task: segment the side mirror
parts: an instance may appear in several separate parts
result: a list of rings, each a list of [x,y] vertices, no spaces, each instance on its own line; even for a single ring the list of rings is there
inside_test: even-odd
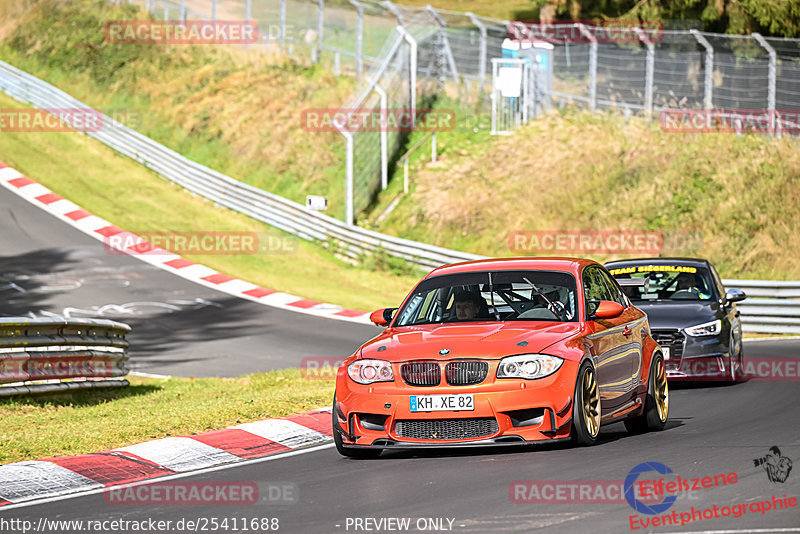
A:
[[[375,311],[370,314],[370,320],[377,326],[387,326],[392,319],[395,311],[398,309],[396,308],[384,308]]]
[[[724,300],[727,303],[739,302],[745,300],[746,296],[745,292],[739,289],[727,289]]]
[[[623,313],[625,309],[621,304],[612,301],[602,300],[598,304],[592,316],[592,317],[602,319],[609,319],[618,317]]]

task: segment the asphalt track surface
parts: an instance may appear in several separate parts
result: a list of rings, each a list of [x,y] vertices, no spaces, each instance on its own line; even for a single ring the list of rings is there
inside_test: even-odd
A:
[[[18,316],[54,314],[119,320],[131,325],[130,367],[135,371],[180,376],[232,376],[298,366],[304,357],[331,356],[348,357],[356,347],[379,332],[375,327],[292,312],[247,301],[194,283],[129,256],[108,254],[102,244],[6,190],[0,189],[0,316]]]
[[[682,493],[666,514],[679,514],[708,508],[750,504],[776,497],[800,497],[800,468],[797,464],[783,483],[769,481],[766,471],[752,462],[777,444],[784,456],[800,464],[800,384],[796,381],[749,381],[734,385],[712,384],[672,385],[670,418],[663,432],[632,436],[619,423],[601,430],[601,440],[593,447],[577,448],[564,444],[517,448],[467,449],[385,453],[376,460],[353,460],[340,457],[332,446],[323,446],[246,465],[188,476],[181,482],[256,482],[262,495],[258,504],[241,506],[111,505],[101,493],[1,511],[0,519],[28,521],[87,520],[170,521],[175,529],[181,520],[206,521],[207,532],[227,532],[209,527],[212,520],[279,518],[279,532],[296,533],[388,532],[467,532],[471,533],[514,532],[691,532],[721,530],[732,532],[779,532],[780,528],[800,527],[800,502],[796,508],[749,512],[737,518],[706,519],[684,525],[631,529],[631,515],[638,521],[647,516],[636,512],[626,503],[517,503],[510,500],[509,487],[516,481],[619,481],[620,486],[632,468],[643,462],[660,462],[685,479],[736,473],[736,483]],[[779,358],[798,354],[800,340],[745,342],[746,356]],[[409,529],[375,528],[375,523],[360,523],[366,528],[356,529],[356,518],[410,518]],[[292,484],[296,489],[294,502],[277,504],[268,500],[269,486]],[[437,517],[447,529],[418,528],[417,521]],[[135,532],[109,529],[103,532]],[[63,528],[52,532],[74,532]],[[191,531],[187,527],[172,532]]]

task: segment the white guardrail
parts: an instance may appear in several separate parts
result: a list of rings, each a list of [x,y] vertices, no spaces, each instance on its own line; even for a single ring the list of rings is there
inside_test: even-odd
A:
[[[326,215],[307,209],[302,205],[246,184],[193,161],[102,114],[103,127],[96,131],[86,131],[88,135],[151,169],[163,177],[204,198],[307,240],[318,241],[349,257],[355,258],[379,251],[405,260],[423,269],[430,269],[446,264],[484,258],[476,255],[391,236],[350,225]],[[800,333],[800,282],[737,280],[724,280],[726,287],[742,289],[751,297],[740,305],[745,331],[769,333]],[[0,89],[15,99],[42,109],[93,109],[59,89],[0,60]]]

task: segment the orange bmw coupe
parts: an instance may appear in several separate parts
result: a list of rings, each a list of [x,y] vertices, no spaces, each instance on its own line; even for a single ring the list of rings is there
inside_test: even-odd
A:
[[[483,260],[444,266],[433,270],[412,290],[400,307],[377,310],[370,318],[385,331],[361,346],[338,367],[332,414],[334,440],[338,451],[347,457],[376,457],[385,449],[460,446],[490,446],[571,440],[582,445],[594,444],[602,425],[623,421],[630,433],[663,429],[668,418],[669,396],[663,354],[650,334],[647,316],[630,303],[620,286],[602,265],[583,258],[513,258]]]

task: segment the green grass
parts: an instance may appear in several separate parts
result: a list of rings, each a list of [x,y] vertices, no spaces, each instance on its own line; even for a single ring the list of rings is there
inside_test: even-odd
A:
[[[418,279],[418,272],[402,274],[401,266],[374,263],[366,267],[351,266],[321,247],[278,231],[243,215],[214,205],[163,179],[131,160],[120,156],[104,145],[79,133],[20,133],[2,132],[0,136],[0,160],[84,208],[124,229],[132,231],[234,231],[261,232],[288,240],[296,245],[293,253],[244,255],[188,255],[191,259],[223,272],[266,287],[321,301],[367,311],[381,307],[397,305]],[[0,93],[0,108],[19,108],[21,104]]]
[[[170,436],[191,435],[251,421],[285,416],[330,405],[333,396],[334,380],[312,380],[302,377],[300,370],[282,370],[228,379],[216,378],[178,378],[160,379],[129,377],[131,384],[128,388],[87,391],[43,396],[0,399],[0,417],[3,423],[0,433],[0,464],[47,457],[95,452]]]

